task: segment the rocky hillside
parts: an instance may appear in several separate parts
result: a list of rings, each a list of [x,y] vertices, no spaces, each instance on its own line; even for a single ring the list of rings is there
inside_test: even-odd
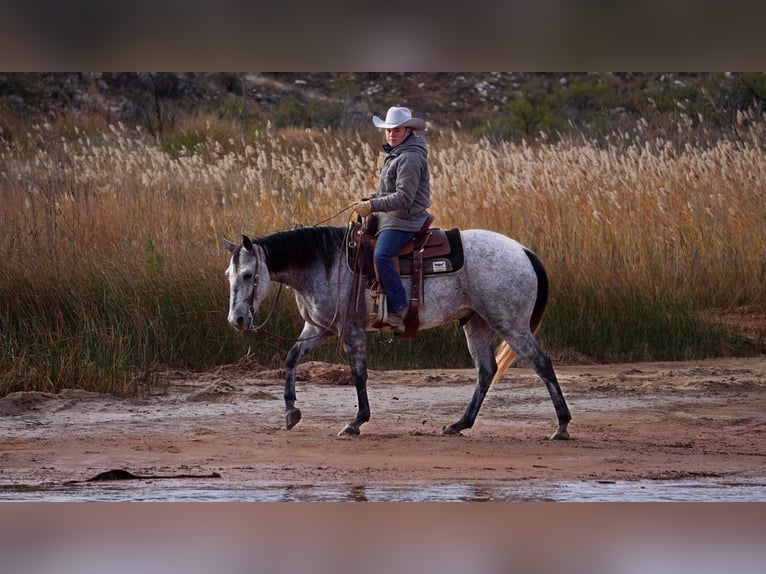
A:
[[[634,124],[642,118],[659,129],[675,123],[683,116],[726,130],[734,124],[737,111],[751,108],[760,114],[766,109],[766,76],[761,73],[522,73],[506,72],[462,73],[10,73],[0,74],[0,136],[9,139],[20,125],[39,120],[88,115],[101,116],[107,121],[143,126],[155,133],[175,130],[183,118],[212,114],[258,125],[356,128],[369,125],[370,113],[384,114],[389,105],[406,105],[430,122],[432,127],[461,128],[508,139],[536,136],[542,132],[552,137],[572,131],[600,134]]]

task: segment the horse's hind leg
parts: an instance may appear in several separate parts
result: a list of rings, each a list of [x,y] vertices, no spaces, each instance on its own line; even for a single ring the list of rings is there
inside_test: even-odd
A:
[[[550,438],[554,440],[566,440],[570,438],[567,428],[571,419],[571,415],[557,379],[551,360],[535,340],[531,332],[527,333],[519,337],[507,337],[506,341],[511,347],[514,352],[531,366],[544,382],[548,390],[556,412],[558,421],[558,429]]]
[[[493,346],[494,332],[480,316],[474,315],[463,327],[466,337],[470,353],[474,361],[477,372],[477,383],[472,398],[461,419],[451,425],[444,427],[443,434],[454,435],[459,434],[462,430],[472,427],[497,369]]]
[[[284,390],[285,408],[286,428],[289,430],[295,426],[301,419],[302,415],[301,411],[295,407],[296,396],[295,387],[295,370],[301,358],[307,353],[330,337],[332,333],[326,332],[323,333],[321,329],[306,322],[300,336],[300,340],[292,346],[287,355],[285,362],[285,385]]]

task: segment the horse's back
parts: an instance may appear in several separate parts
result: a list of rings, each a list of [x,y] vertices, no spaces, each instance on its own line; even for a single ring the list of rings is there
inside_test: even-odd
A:
[[[461,231],[466,261],[473,269],[485,268],[491,271],[505,269],[509,271],[523,272],[532,270],[531,264],[526,253],[527,248],[516,240],[500,233],[483,229],[469,229]]]

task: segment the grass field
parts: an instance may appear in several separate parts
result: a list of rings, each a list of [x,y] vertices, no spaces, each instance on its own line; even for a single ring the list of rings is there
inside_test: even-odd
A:
[[[70,121],[35,126],[0,151],[0,395],[17,390],[55,391],[69,386],[131,395],[161,383],[159,375],[166,368],[201,368],[235,361],[247,354],[266,365],[279,365],[290,343],[260,335],[239,336],[225,324],[229,290],[222,274],[228,262],[220,240],[324,221],[374,189],[380,160],[378,132],[352,134],[327,130],[245,130],[233,122],[204,118],[190,121],[162,140],[123,126],[85,125]],[[681,122],[672,134],[656,134],[643,122],[630,133],[615,133],[606,144],[568,138],[558,142],[498,143],[455,132],[429,134],[434,211],[439,227],[486,228],[506,233],[535,250],[546,264],[551,283],[551,303],[539,336],[554,358],[588,357],[595,360],[677,359],[763,351],[764,341],[744,340],[715,322],[716,315],[740,308],[766,310],[766,123],[743,113],[738,136],[709,141]],[[470,366],[457,324],[421,334],[414,342],[389,345],[371,334],[371,367]],[[287,297],[268,329],[287,337],[298,335],[301,322]],[[314,359],[342,360],[334,344],[315,353]],[[344,226],[345,213],[328,222]]]

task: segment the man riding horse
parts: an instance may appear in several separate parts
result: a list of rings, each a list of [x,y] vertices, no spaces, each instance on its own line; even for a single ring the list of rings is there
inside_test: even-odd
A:
[[[384,130],[387,143],[382,146],[386,154],[380,174],[377,193],[374,197],[356,204],[355,209],[360,216],[366,217],[373,213],[377,214],[377,240],[374,251],[374,259],[383,291],[386,296],[388,311],[386,322],[395,332],[405,332],[404,321],[407,313],[409,302],[394,261],[395,256],[423,226],[429,216],[427,208],[431,206],[429,169],[427,159],[427,147],[425,139],[413,131],[425,129],[425,121],[414,117],[407,107],[390,107],[384,120],[374,115],[372,119],[375,126]]]

